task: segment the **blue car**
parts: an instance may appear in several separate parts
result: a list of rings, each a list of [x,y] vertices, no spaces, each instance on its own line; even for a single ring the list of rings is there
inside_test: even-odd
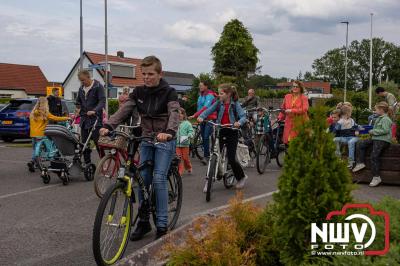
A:
[[[28,98],[26,99],[15,99],[11,100],[9,104],[3,108],[0,112],[0,136],[3,141],[7,142],[11,142],[16,139],[23,139],[30,138],[29,116],[37,101],[37,99],[33,98]],[[68,109],[67,105],[67,101],[62,100],[63,111],[67,114],[71,113],[75,110],[68,110],[73,108],[72,105]]]

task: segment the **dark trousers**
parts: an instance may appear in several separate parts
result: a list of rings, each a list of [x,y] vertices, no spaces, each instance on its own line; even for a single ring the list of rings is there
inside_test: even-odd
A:
[[[211,135],[213,130],[213,126],[209,123],[205,122],[200,124],[200,132],[202,139],[203,143],[204,157],[210,157],[210,135]]]
[[[367,139],[368,140],[363,140],[358,142],[357,149],[357,162],[360,163],[365,163],[366,149],[371,146],[372,146],[371,159],[371,170],[374,177],[379,176],[380,161],[380,157],[383,151],[389,147],[390,143],[384,141]]]
[[[225,144],[227,151],[227,158],[232,170],[235,177],[238,181],[242,179],[245,175],[243,170],[241,166],[236,157],[236,152],[238,144],[238,131],[232,129],[224,128],[220,130],[219,140],[220,142],[220,149],[222,149],[223,144]]]
[[[101,156],[100,151],[98,146],[99,132],[100,127],[96,127],[93,131],[91,136],[91,140],[95,143],[97,151],[101,158]],[[91,154],[90,141],[87,147],[83,153],[85,163],[87,164],[91,162]],[[91,128],[87,129],[86,129],[82,127],[81,129],[81,133],[82,143],[85,143],[87,140],[89,136]]]

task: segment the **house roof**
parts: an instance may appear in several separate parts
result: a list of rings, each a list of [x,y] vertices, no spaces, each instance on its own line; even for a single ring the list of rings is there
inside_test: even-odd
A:
[[[13,64],[5,63],[0,63],[0,88],[15,89],[24,89],[27,94],[42,95],[46,95],[46,87],[48,83],[46,78],[41,70],[38,66],[26,65]]]
[[[192,74],[186,73],[172,72],[168,71],[164,71],[163,74],[164,79],[171,85],[177,85],[188,86],[192,86],[195,76]]]
[[[136,78],[112,77],[111,84],[118,87],[125,86],[134,87],[144,85],[144,83],[141,69],[141,65],[142,59],[125,57],[121,57],[113,55],[108,55],[108,60],[110,63],[115,62],[119,63],[132,64],[136,66],[135,72],[136,74]],[[167,71],[163,71],[165,80],[170,84],[173,85],[191,86],[195,77],[193,74]],[[84,54],[89,60],[91,64],[99,64],[105,62],[105,56],[104,54],[89,52],[84,52]],[[69,73],[66,78],[63,84],[68,80],[73,71],[79,64],[79,58]],[[96,69],[101,76],[104,77],[104,71]]]

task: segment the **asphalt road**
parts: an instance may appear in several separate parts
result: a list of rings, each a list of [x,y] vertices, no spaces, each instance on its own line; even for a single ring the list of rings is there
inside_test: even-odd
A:
[[[91,250],[92,228],[96,211],[99,201],[93,190],[93,182],[86,182],[83,177],[73,179],[69,185],[63,186],[58,178],[53,173],[50,185],[44,185],[38,173],[29,173],[25,164],[30,159],[31,149],[26,147],[11,147],[1,142],[0,143],[0,265],[95,265]],[[221,182],[214,186],[211,202],[206,203],[205,196],[202,192],[206,168],[197,160],[193,160],[194,170],[192,175],[183,175],[184,192],[183,197],[183,204],[178,226],[187,222],[200,213],[227,204],[228,200],[235,194],[235,190],[226,190]],[[259,175],[254,168],[247,168],[246,173],[250,176],[243,193],[246,199],[277,190],[277,181],[280,171],[279,167],[273,162],[264,175]],[[400,198],[400,188],[395,186],[382,186],[375,188],[370,188],[366,185],[359,185],[354,195],[361,201],[368,200],[376,201],[386,195]],[[131,252],[152,241],[155,235],[151,234],[139,242],[129,242],[127,253]],[[257,204],[264,204],[272,198],[268,196],[257,199]]]

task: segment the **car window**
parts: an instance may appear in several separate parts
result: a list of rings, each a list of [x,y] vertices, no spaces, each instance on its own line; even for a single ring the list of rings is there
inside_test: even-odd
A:
[[[3,111],[8,111],[27,110],[32,110],[35,104],[35,102],[27,101],[11,101],[9,105],[3,109],[5,110]]]

